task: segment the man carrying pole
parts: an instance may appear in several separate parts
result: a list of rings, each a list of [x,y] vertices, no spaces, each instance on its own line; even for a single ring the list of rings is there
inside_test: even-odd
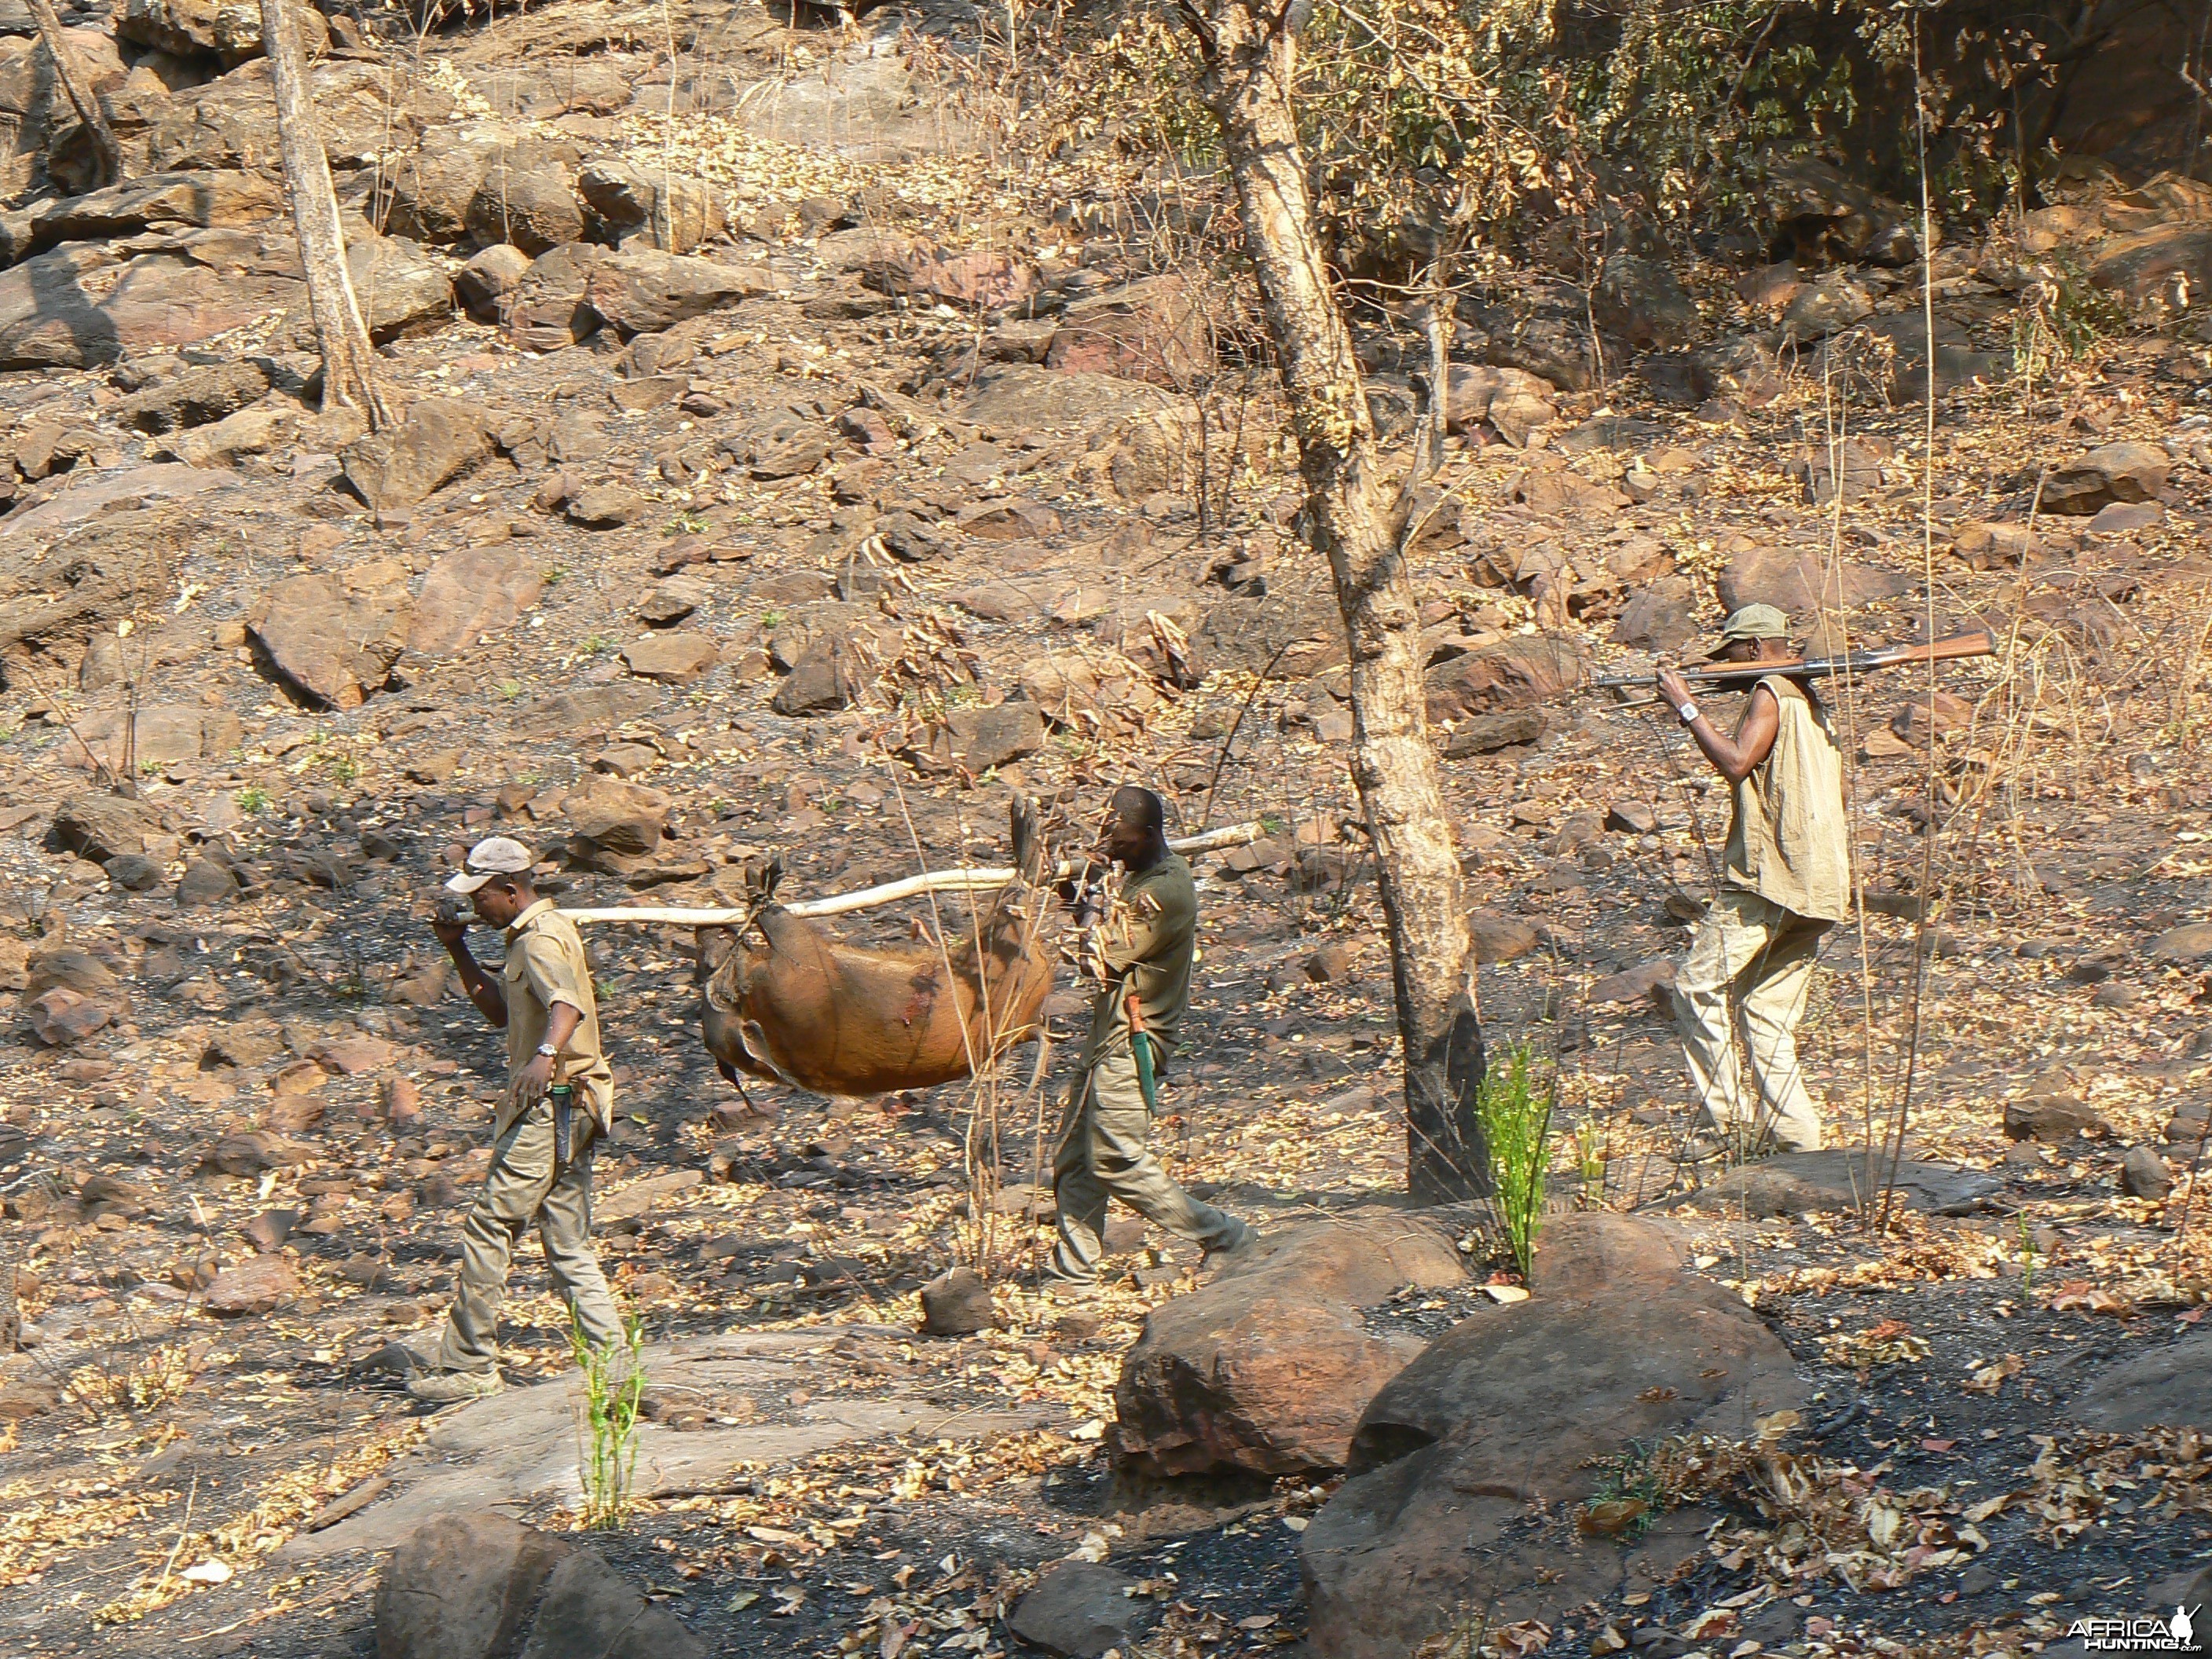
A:
[[[612,1073],[601,1047],[593,987],[577,927],[534,890],[531,852],[514,839],[494,837],[477,842],[447,888],[471,898],[477,919],[503,931],[507,954],[495,981],[471,955],[460,915],[443,911],[432,927],[459,969],[463,988],[488,1022],[507,1032],[510,1086],[495,1117],[493,1159],[482,1192],[463,1226],[462,1261],[453,1304],[428,1369],[410,1378],[408,1393],[429,1403],[452,1403],[494,1395],[504,1386],[497,1364],[496,1328],[514,1244],[534,1223],[551,1273],[589,1349],[615,1354],[624,1339],[621,1318],[590,1244],[590,1186],[593,1142],[611,1129]]]
[[[1158,1111],[1155,1085],[1174,1047],[1176,1029],[1188,1007],[1195,951],[1196,893],[1188,863],[1167,848],[1163,802],[1151,789],[1125,786],[1112,796],[1109,823],[1093,857],[1124,868],[1120,894],[1085,942],[1085,964],[1100,981],[1089,1036],[1063,1118],[1052,1172],[1060,1220],[1047,1283],[1063,1293],[1084,1294],[1096,1287],[1107,1200],[1117,1198],[1157,1225],[1202,1246],[1208,1254],[1237,1249],[1255,1235],[1247,1224],[1192,1197],[1170,1178],[1147,1146],[1150,1118]]]
[[[1747,1154],[1769,1141],[1784,1151],[1818,1150],[1823,1127],[1803,1081],[1795,1042],[1821,937],[1850,912],[1850,849],[1841,755],[1828,715],[1808,686],[1784,671],[1757,678],[1733,738],[1724,734],[1698,709],[1683,675],[1671,669],[1657,675],[1658,694],[1674,707],[1711,764],[1733,786],[1733,812],[1720,884],[1676,980],[1678,1015],[1688,1067],[1700,1102],[1698,1129],[1683,1149],[1685,1161],[1701,1161],[1735,1149]],[[1712,659],[1742,665],[1790,661],[1784,614],[1772,605],[1752,604],[1725,620]],[[1740,1016],[1762,1106],[1747,1110],[1735,1043]]]

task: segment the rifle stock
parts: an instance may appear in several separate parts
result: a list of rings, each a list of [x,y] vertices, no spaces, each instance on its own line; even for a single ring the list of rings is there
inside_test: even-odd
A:
[[[1997,646],[1991,631],[1980,629],[1925,644],[1891,646],[1825,659],[1796,658],[1786,660],[1743,664],[1723,663],[1685,668],[1680,671],[1691,684],[1724,688],[1731,682],[1753,681],[1777,672],[1791,678],[1816,678],[1907,665],[1946,662],[1994,655]],[[1656,683],[1657,671],[1646,674],[1602,678],[1588,683],[1589,690],[1650,686]]]

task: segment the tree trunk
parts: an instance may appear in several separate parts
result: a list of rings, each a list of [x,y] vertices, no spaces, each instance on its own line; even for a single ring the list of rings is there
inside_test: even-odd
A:
[[[1203,94],[1222,129],[1245,231],[1297,434],[1313,540],[1328,560],[1348,641],[1354,732],[1352,769],[1372,842],[1392,955],[1395,996],[1404,1051],[1409,1191],[1425,1203],[1487,1195],[1486,1153],[1474,1103],[1484,1063],[1473,997],[1473,956],[1454,842],[1427,728],[1419,608],[1404,549],[1405,496],[1380,477],[1376,440],[1361,374],[1316,233],[1291,104],[1294,41],[1286,13],[1246,0],[1178,0],[1204,62]]]
[[[121,183],[125,176],[119,146],[90,88],[82,86],[65,47],[62,27],[50,0],[28,0],[55,73],[81,124],[89,132],[101,171],[100,185]]]
[[[259,0],[264,45],[275,93],[283,170],[306,279],[317,345],[323,364],[322,408],[355,408],[375,431],[389,422],[374,386],[374,352],[348,273],[338,210],[325,154],[307,94],[306,75],[298,36],[283,0]]]

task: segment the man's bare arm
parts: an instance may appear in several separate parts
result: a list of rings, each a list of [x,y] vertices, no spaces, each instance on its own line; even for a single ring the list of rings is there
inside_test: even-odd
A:
[[[1701,711],[1689,726],[1690,732],[1714,769],[1733,783],[1743,781],[1769,755],[1779,730],[1779,705],[1773,694],[1764,686],[1754,687],[1734,738],[1723,734]],[[1659,677],[1660,693],[1678,708],[1694,702],[1686,683],[1670,669]]]

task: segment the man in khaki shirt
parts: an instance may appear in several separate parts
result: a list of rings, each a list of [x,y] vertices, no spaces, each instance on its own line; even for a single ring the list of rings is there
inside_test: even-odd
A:
[[[531,852],[514,840],[494,836],[470,849],[464,872],[446,883],[450,890],[469,896],[479,921],[504,931],[507,954],[496,982],[469,951],[464,922],[440,919],[432,927],[453,959],[468,996],[488,1021],[507,1030],[510,1088],[495,1118],[494,1156],[483,1192],[463,1226],[462,1262],[453,1302],[430,1369],[410,1378],[408,1391],[418,1399],[445,1404],[495,1394],[504,1386],[497,1366],[496,1329],[514,1246],[534,1222],[550,1270],[586,1343],[596,1351],[611,1348],[623,1340],[621,1318],[590,1244],[590,1184],[593,1143],[612,1128],[612,1073],[603,1053],[589,969],[576,927],[533,890]],[[559,1085],[574,1090],[576,1114],[557,1114],[548,1093]],[[570,1146],[556,1146],[556,1121],[567,1124]]]
[[[1053,1170],[1059,1229],[1047,1281],[1063,1293],[1095,1289],[1108,1200],[1116,1198],[1152,1222],[1212,1252],[1237,1249],[1253,1235],[1247,1224],[1194,1198],[1170,1178],[1147,1145],[1152,1108],[1140,1067],[1163,1073],[1188,1003],[1195,950],[1197,896],[1188,865],[1166,847],[1163,804],[1152,791],[1132,787],[1117,790],[1098,856],[1122,866],[1126,875],[1113,908],[1087,940],[1087,965],[1101,982],[1080,1066],[1064,1113]],[[1138,1029],[1133,1029],[1128,1010],[1135,1002]]]
[[[1804,1083],[1795,1043],[1820,939],[1850,911],[1850,846],[1840,751],[1826,714],[1807,684],[1778,672],[1757,680],[1733,738],[1723,733],[1698,710],[1682,677],[1670,670],[1658,676],[1659,694],[1673,704],[1711,763],[1734,786],[1733,813],[1722,883],[1677,976],[1675,989],[1686,1057],[1701,1104],[1700,1131],[1683,1149],[1686,1160],[1756,1151],[1769,1140],[1784,1151],[1817,1150],[1823,1143],[1822,1124]],[[1712,657],[1745,665],[1788,659],[1787,617],[1775,606],[1753,604],[1728,617]],[[1764,1110],[1747,1109],[1735,1044],[1740,1018]]]

